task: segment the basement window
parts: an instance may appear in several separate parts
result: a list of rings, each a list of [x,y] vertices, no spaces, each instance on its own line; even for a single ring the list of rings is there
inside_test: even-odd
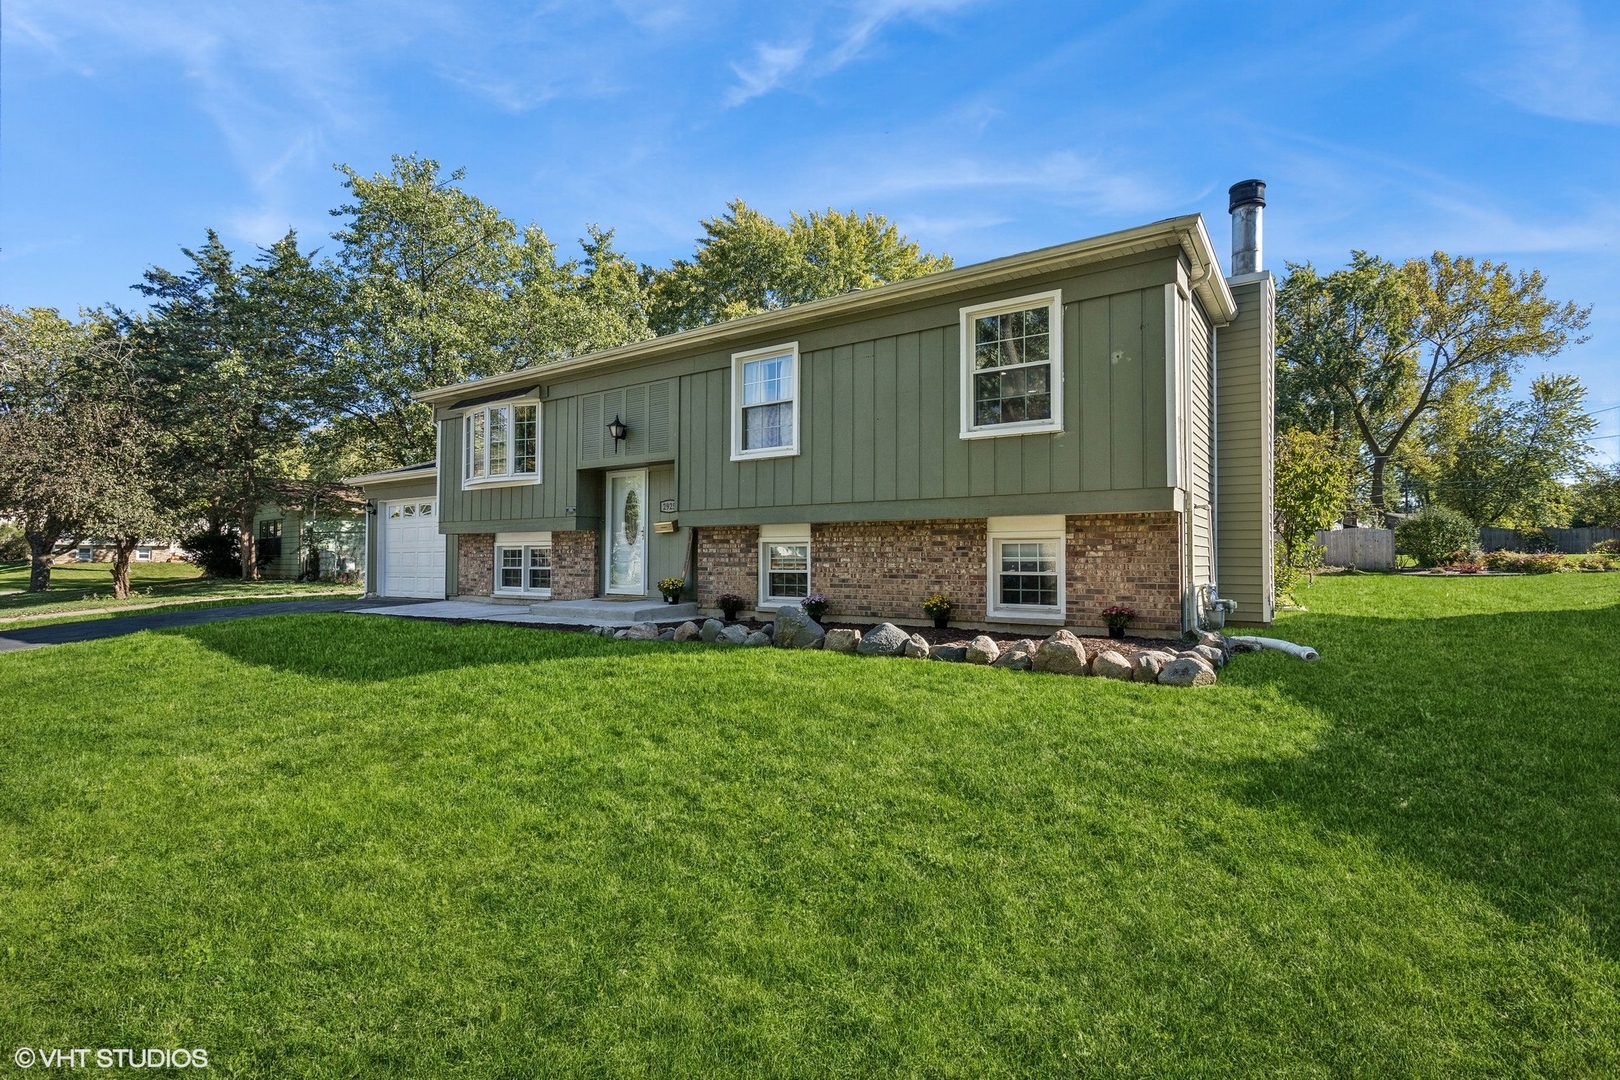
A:
[[[464,415],[464,486],[483,483],[539,481],[540,408],[538,403],[505,403],[472,410]]]
[[[961,438],[974,438],[1062,431],[1062,294],[1054,291],[961,309]]]
[[[1062,622],[1065,612],[1065,521],[1062,515],[990,518],[987,523],[989,618],[1017,622]]]
[[[797,604],[811,592],[810,529],[809,524],[784,526],[774,525],[762,526],[760,530],[760,557],[759,608],[767,609]]]
[[[521,595],[545,598],[550,596],[552,571],[550,533],[529,534],[497,534],[495,549],[496,578],[494,591],[500,595]]]

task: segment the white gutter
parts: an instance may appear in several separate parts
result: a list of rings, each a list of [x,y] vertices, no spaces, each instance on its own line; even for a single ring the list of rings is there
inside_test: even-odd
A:
[[[815,320],[856,315],[899,304],[921,302],[965,290],[1177,245],[1189,261],[1196,292],[1215,325],[1226,325],[1236,314],[1236,302],[1223,276],[1213,271],[1218,261],[1201,215],[1194,214],[933,274],[684,331],[560,361],[417,392],[414,399],[441,406],[472,392],[486,394],[583,371],[650,358],[697,352],[722,343],[739,341]]]

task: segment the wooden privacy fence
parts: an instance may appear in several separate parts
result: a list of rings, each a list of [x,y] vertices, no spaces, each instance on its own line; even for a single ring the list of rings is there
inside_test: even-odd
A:
[[[1546,528],[1541,530],[1552,540],[1559,552],[1569,554],[1582,554],[1590,551],[1595,544],[1605,540],[1620,539],[1620,529],[1600,528]],[[1500,550],[1521,551],[1525,549],[1522,530],[1498,528],[1480,528],[1479,533],[1479,546],[1486,552]]]
[[[1319,530],[1316,534],[1316,543],[1326,548],[1324,565],[1353,567],[1363,570],[1389,570],[1395,567],[1395,553],[1394,534],[1392,530],[1371,528],[1349,528],[1332,530]]]

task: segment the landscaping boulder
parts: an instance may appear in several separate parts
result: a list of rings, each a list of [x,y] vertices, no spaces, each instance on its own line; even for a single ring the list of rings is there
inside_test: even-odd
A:
[[[700,637],[700,627],[695,622],[687,621],[674,630],[673,640],[679,642],[691,641]]]
[[[768,637],[773,637],[775,629],[775,622],[766,622],[761,627],[759,632],[763,633]]]
[[[1134,677],[1134,668],[1131,662],[1116,650],[1109,649],[1101,652],[1092,660],[1092,673],[1100,677],[1131,681]]]
[[[1213,669],[1224,666],[1226,659],[1226,655],[1223,650],[1200,644],[1184,651],[1184,655],[1189,654],[1196,655],[1208,662]]]
[[[862,640],[860,630],[843,628],[834,628],[826,631],[823,646],[824,650],[842,653],[855,653]]]
[[[931,647],[927,640],[919,634],[914,633],[909,636],[904,649],[904,655],[909,658],[928,659],[931,654]]]
[[[663,641],[674,641],[675,628],[667,628],[659,632],[656,640]]]
[[[1176,659],[1175,654],[1159,650],[1148,650],[1135,656],[1133,674],[1136,682],[1155,683],[1164,666]]]
[[[627,640],[657,640],[659,633],[659,629],[655,623],[643,622],[630,626],[626,635]]]
[[[967,646],[965,658],[966,662],[973,664],[990,665],[1000,656],[1000,649],[996,642],[991,638],[985,635],[978,635]]]
[[[966,661],[967,648],[963,646],[941,645],[931,647],[929,653],[929,659],[946,662],[962,662]]]
[[[710,618],[705,620],[701,627],[699,634],[702,641],[711,643],[717,640],[725,628],[725,624],[719,620]]]
[[[614,637],[615,633],[613,628],[601,625],[597,625],[590,628],[588,632],[595,636],[610,639]]]
[[[623,640],[628,637],[629,631],[626,627],[612,631],[613,638],[619,640]]]
[[[740,645],[744,643],[749,635],[747,628],[739,624],[732,624],[724,627],[717,638],[717,643],[736,645]]]
[[[1223,634],[1213,631],[1202,631],[1197,634],[1197,644],[1210,647],[1219,651],[1225,657],[1229,659],[1233,649],[1229,639]]]
[[[892,623],[882,623],[868,631],[860,639],[856,647],[856,653],[868,656],[902,656],[910,636]]]
[[[1088,675],[1087,665],[1088,661],[1083,642],[1075,635],[1066,629],[1059,629],[1037,647],[1031,659],[1033,670],[1072,675]]]
[[[1213,685],[1216,681],[1216,676],[1212,668],[1200,658],[1182,656],[1163,667],[1158,676],[1158,683],[1162,685],[1187,687]]]
[[[773,639],[775,646],[789,648],[818,648],[826,635],[824,629],[799,607],[784,605],[777,612]]]
[[[743,646],[754,647],[764,646],[770,644],[771,638],[761,630],[750,633],[743,642]]]
[[[1012,670],[1027,671],[1032,669],[1033,656],[1039,644],[1031,639],[1021,639],[1004,647],[992,666]]]

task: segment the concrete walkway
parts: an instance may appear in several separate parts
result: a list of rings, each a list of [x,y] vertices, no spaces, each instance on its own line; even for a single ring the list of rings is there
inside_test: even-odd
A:
[[[0,633],[0,653],[66,643],[97,640],[151,630],[169,629],[222,621],[270,615],[363,611],[380,606],[395,608],[419,602],[396,600],[362,600],[351,596],[316,600],[296,600],[234,605],[178,611],[157,611],[107,619],[98,619],[26,628],[12,628]]]
[[[363,609],[353,608],[357,613],[400,616],[441,620],[478,621],[536,626],[587,627],[594,626],[627,627],[639,622],[678,623],[699,617],[697,604],[666,605],[659,602],[590,600],[582,601],[545,601],[530,603],[507,603],[471,600],[446,600],[418,602],[385,601],[400,607],[369,605]]]

